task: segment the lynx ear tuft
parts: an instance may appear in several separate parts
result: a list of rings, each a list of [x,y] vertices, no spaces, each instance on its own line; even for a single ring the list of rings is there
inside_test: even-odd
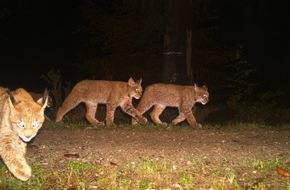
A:
[[[13,105],[19,102],[20,101],[16,100],[14,96],[10,90],[11,89],[7,89],[6,91],[9,95],[10,102],[13,104],[11,105]]]
[[[135,83],[137,83],[141,84],[142,82],[142,78],[141,78]]]
[[[14,106],[18,103],[19,103],[21,102],[17,100],[9,89],[7,89],[7,91],[5,92],[7,92],[9,96],[8,100],[10,107],[12,110],[10,111],[15,111],[15,107]]]
[[[42,105],[44,106],[42,107],[46,107],[48,100],[49,95],[48,97],[48,91],[46,87],[43,94],[43,97],[37,100],[37,104],[38,103]]]

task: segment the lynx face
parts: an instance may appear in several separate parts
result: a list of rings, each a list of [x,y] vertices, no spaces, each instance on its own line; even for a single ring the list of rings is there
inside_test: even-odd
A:
[[[209,99],[209,94],[208,90],[206,86],[198,87],[195,84],[194,88],[195,86],[196,98],[196,102],[199,102],[204,105],[208,103]]]
[[[44,117],[39,117],[38,119],[35,117],[30,118],[26,117],[22,117],[21,119],[17,119],[17,114],[11,117],[11,118],[13,129],[17,134],[24,142],[28,142],[36,135],[38,131],[41,127],[44,121]]]
[[[130,80],[129,81],[129,91],[130,95],[129,96],[136,99],[140,99],[142,95],[142,87],[141,85],[142,79],[139,80],[135,82]]]
[[[33,101],[34,100],[30,101],[29,102],[21,99],[17,99],[19,100],[13,98],[10,102],[11,110],[10,121],[12,124],[12,128],[15,133],[25,142],[29,142],[36,135],[38,131],[42,126],[43,123],[45,119],[43,112],[44,108],[43,105]],[[39,99],[40,102],[43,99]],[[47,105],[47,99],[45,105]]]

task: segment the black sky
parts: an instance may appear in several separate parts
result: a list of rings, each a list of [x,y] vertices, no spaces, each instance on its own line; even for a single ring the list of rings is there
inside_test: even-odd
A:
[[[84,51],[81,45],[81,39],[76,38],[73,32],[80,23],[80,15],[78,7],[80,1],[76,0],[66,1],[38,1],[34,0],[26,1],[8,1],[0,0],[0,1],[7,9],[0,9],[0,11],[5,15],[0,17],[1,27],[0,35],[1,53],[1,64],[6,66],[1,69],[0,76],[1,86],[6,86],[12,88],[20,87],[21,86],[30,89],[35,88],[37,92],[45,87],[45,83],[40,77],[41,74],[45,74],[52,68],[70,69],[69,65],[77,61],[79,52]],[[289,68],[290,58],[290,51],[289,4],[287,0],[276,1],[270,0],[261,2],[261,1],[224,0],[220,1],[213,1],[219,13],[218,35],[225,44],[233,44],[243,40],[247,45],[245,52],[249,61],[257,67],[261,72],[261,79],[271,87],[280,86],[289,92],[290,86]]]
[[[6,66],[1,72],[1,85],[13,88],[21,86],[28,88],[36,88],[39,90],[45,85],[44,81],[40,78],[40,74],[46,74],[51,68],[64,68],[75,59],[77,49],[75,41],[72,33],[78,20],[78,13],[76,1],[73,0],[68,2],[51,0],[53,1],[39,1],[32,0],[28,1],[7,1],[4,4],[7,10],[1,10],[5,13],[3,18],[1,21],[1,33],[3,39],[0,41],[3,54],[1,58],[2,65]]]
[[[247,56],[247,60],[257,68],[259,77],[273,89],[276,85],[278,89],[281,85],[289,93],[290,80],[289,76],[290,56],[290,13],[289,11],[290,5],[289,1],[284,0],[280,1],[267,0],[261,1],[246,1],[230,0],[228,1],[221,1],[224,3],[217,2],[220,6],[219,12],[222,12],[220,20],[220,25],[221,29],[219,34],[224,40],[225,44],[233,43],[234,44],[240,41],[245,42],[245,55]]]

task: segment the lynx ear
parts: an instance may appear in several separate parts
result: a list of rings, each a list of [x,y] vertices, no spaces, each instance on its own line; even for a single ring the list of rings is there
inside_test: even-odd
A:
[[[129,86],[131,86],[135,85],[135,81],[131,78],[129,78],[128,82]]]
[[[8,100],[9,104],[12,109],[13,111],[14,109],[14,105],[20,102],[20,101],[17,100],[8,88],[6,91],[7,92],[9,96]]]
[[[48,91],[46,87],[43,94],[43,97],[37,100],[37,103],[41,104],[41,106],[42,104],[44,109],[47,105],[48,99]]]
[[[8,88],[6,91],[8,93],[10,102],[12,103],[10,104],[14,104],[18,102],[15,98],[14,96]]]

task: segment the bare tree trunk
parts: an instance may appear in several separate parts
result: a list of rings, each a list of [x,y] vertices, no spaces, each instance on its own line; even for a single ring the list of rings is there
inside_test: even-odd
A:
[[[191,30],[187,30],[187,43],[186,58],[187,73],[188,79],[189,84],[193,84],[193,74],[192,76],[193,72],[192,69],[191,60],[192,44],[191,46],[192,40],[192,32]]]
[[[166,28],[165,26],[164,45],[164,59],[163,66],[162,81],[168,83],[173,83],[186,84],[190,83],[190,78],[192,78],[191,69],[191,36],[188,36],[188,30],[191,34],[191,17],[189,17],[192,11],[192,0],[167,0],[165,4],[167,13],[165,21]]]

